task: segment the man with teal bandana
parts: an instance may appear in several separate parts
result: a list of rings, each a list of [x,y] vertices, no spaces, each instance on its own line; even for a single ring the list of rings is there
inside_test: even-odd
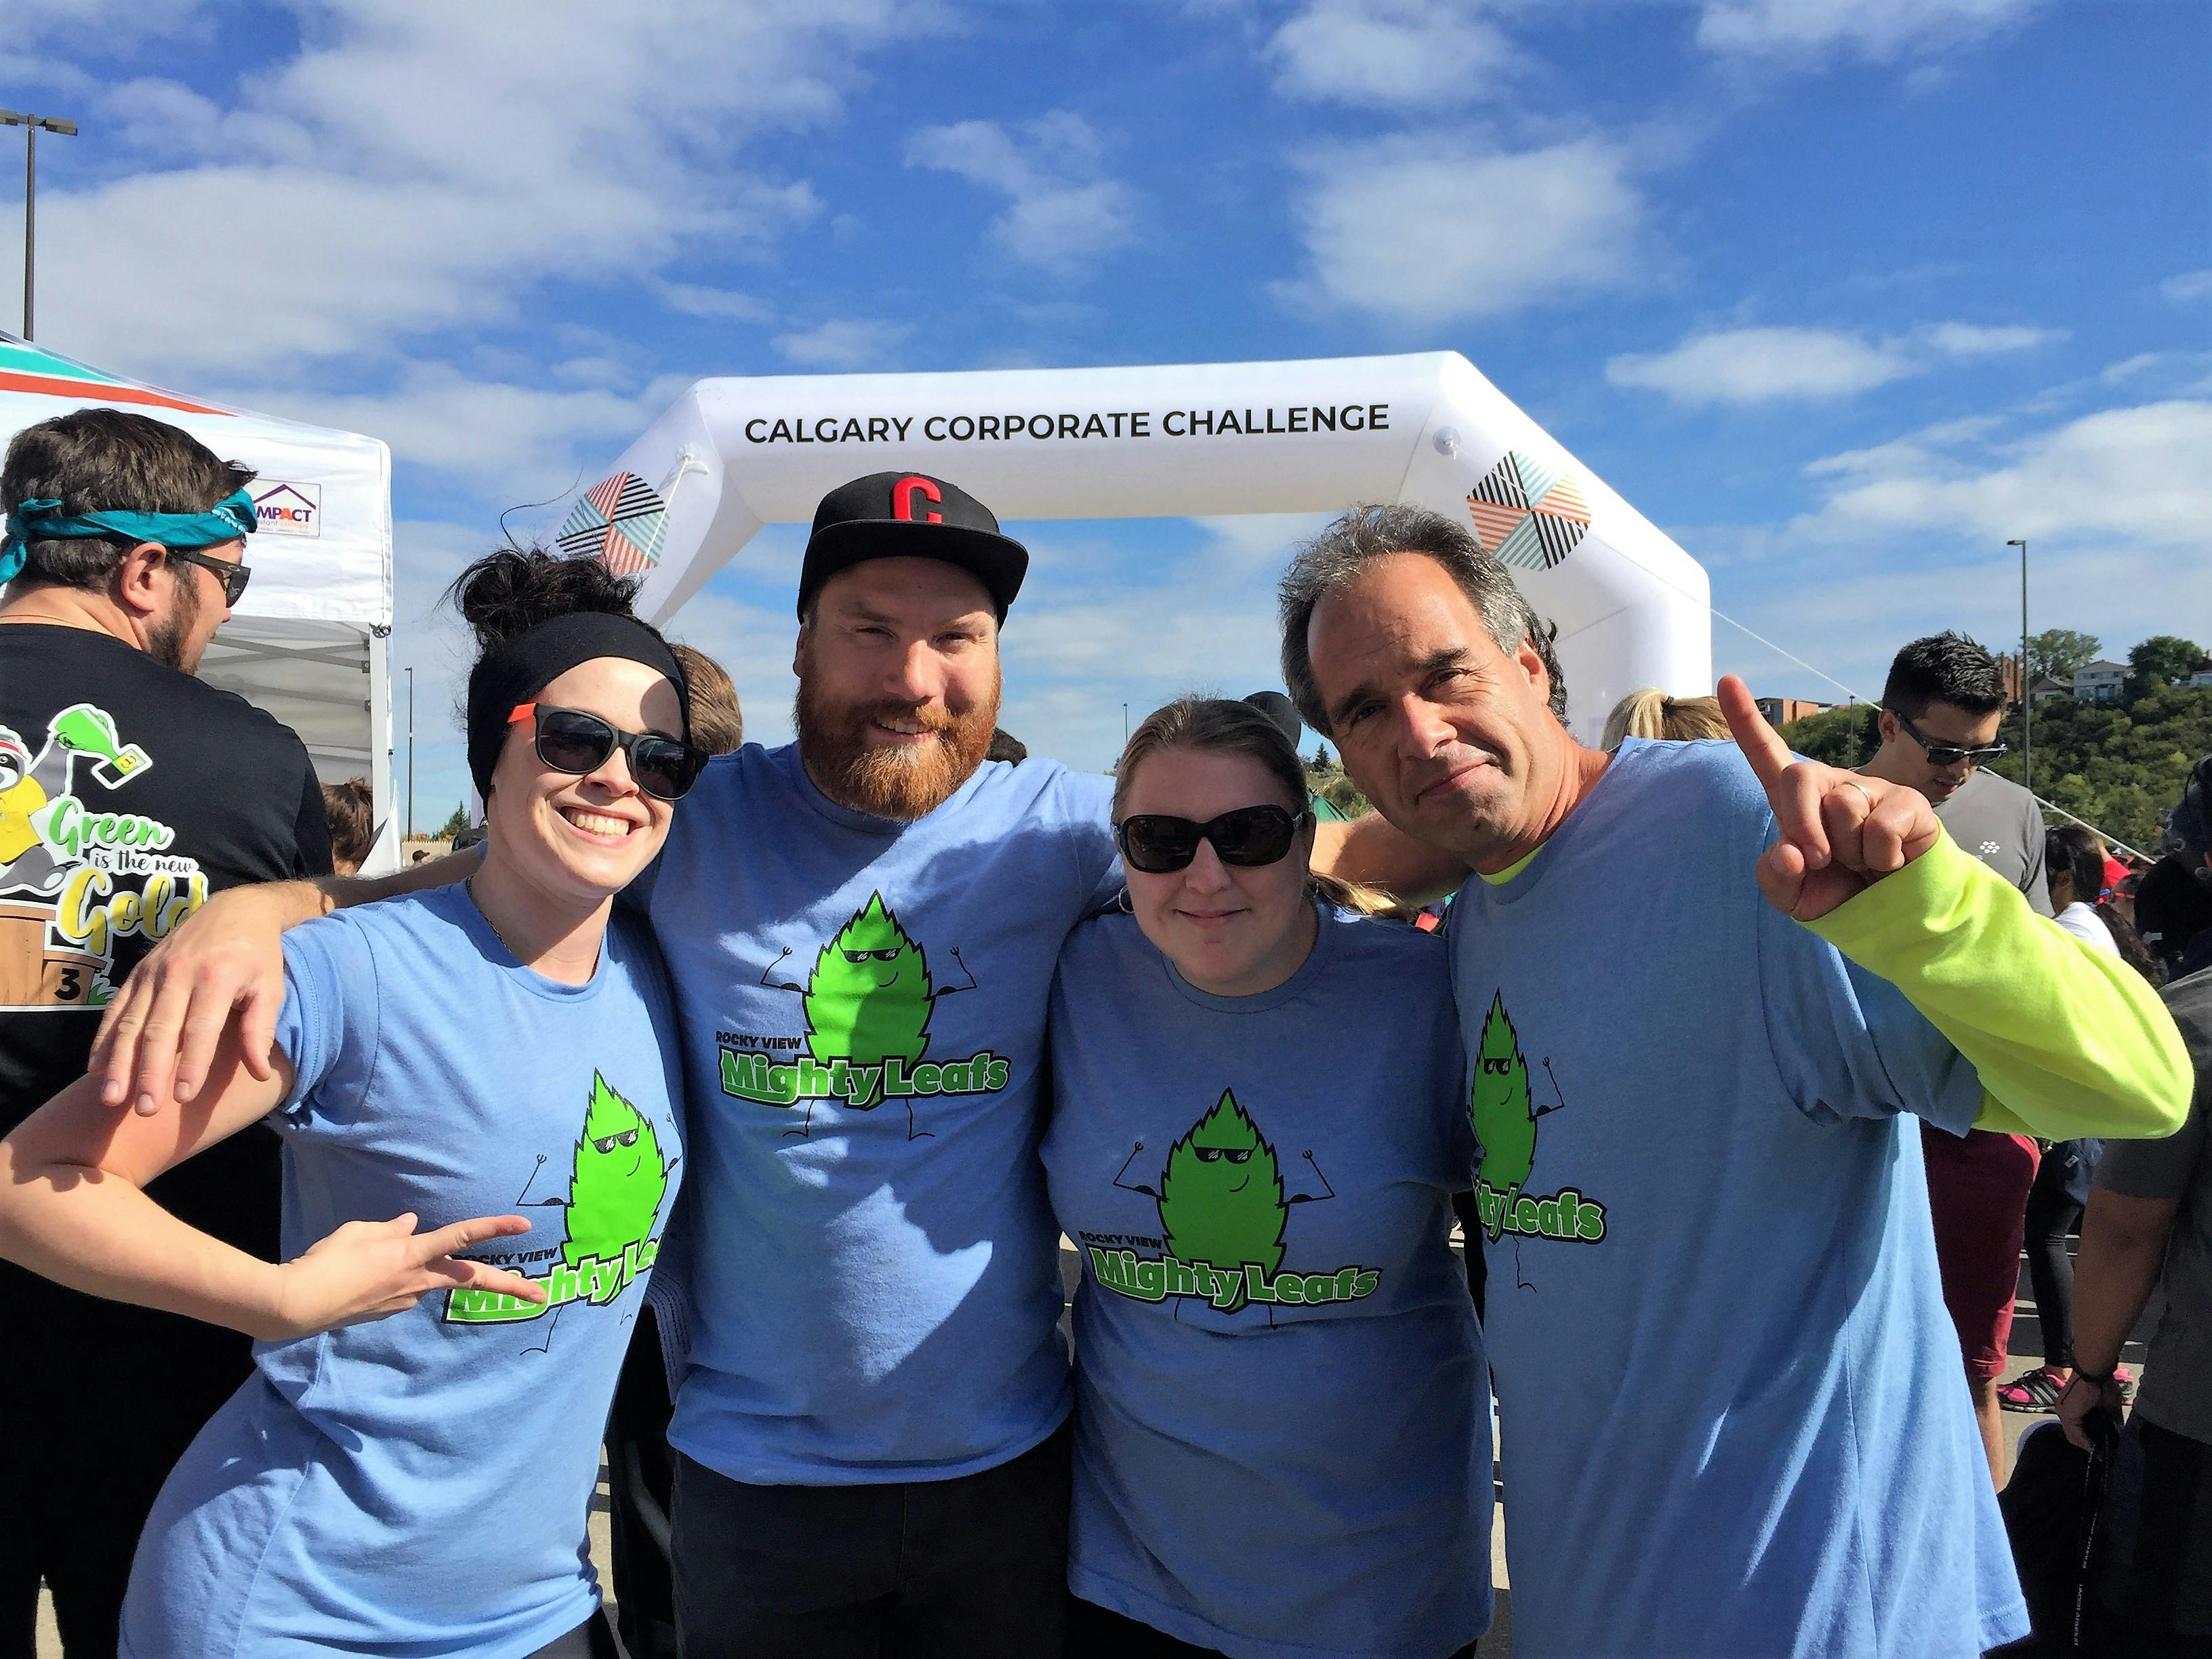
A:
[[[0,470],[0,580],[7,583],[0,606],[0,1132],[83,1072],[101,1007],[151,945],[173,930],[210,893],[232,885],[330,871],[330,844],[317,778],[300,738],[267,715],[190,676],[245,584],[244,543],[255,526],[246,470],[220,459],[184,432],[136,413],[88,408],[17,434]],[[11,1267],[0,1270],[0,1317],[15,1340],[0,1368],[0,1410],[15,1430],[0,1462],[0,1626],[28,1635],[43,1578],[69,1654],[115,1654],[118,1609],[141,1525],[162,1480],[202,1424],[249,1372],[249,1342],[238,1334],[70,1292]],[[276,1245],[277,1142],[257,1128],[163,1178],[162,1202],[209,1231],[266,1258]]]

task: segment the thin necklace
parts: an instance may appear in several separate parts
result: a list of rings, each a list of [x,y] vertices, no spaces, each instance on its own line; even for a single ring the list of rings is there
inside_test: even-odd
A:
[[[518,951],[509,943],[475,895],[473,886],[475,877],[471,876],[464,879],[465,891],[498,941],[519,962],[524,961]]]

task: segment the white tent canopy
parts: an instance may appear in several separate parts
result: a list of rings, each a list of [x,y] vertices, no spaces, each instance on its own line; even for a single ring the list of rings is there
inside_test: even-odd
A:
[[[629,448],[606,477],[565,505],[551,534],[560,548],[645,576],[640,606],[656,623],[670,617],[766,522],[809,522],[822,495],[854,477],[902,468],[954,480],[1009,520],[1335,511],[1355,501],[1414,502],[1460,518],[1510,567],[1536,609],[1556,623],[1575,730],[1594,738],[1615,700],[1641,685],[1686,694],[1711,690],[1709,589],[1705,570],[1455,353],[1307,362],[698,380]]]
[[[185,429],[220,457],[252,467],[260,526],[244,555],[253,573],[246,592],[206,653],[200,678],[244,696],[298,732],[325,783],[365,775],[372,785],[378,834],[368,871],[398,866],[398,829],[391,785],[391,737],[386,665],[392,605],[389,453],[380,441],[243,411],[120,379],[0,332],[0,444],[23,428],[82,406],[111,406],[148,415]]]

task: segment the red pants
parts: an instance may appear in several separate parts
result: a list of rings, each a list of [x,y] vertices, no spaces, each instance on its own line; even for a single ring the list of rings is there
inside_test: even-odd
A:
[[[2026,1204],[2040,1157],[2035,1142],[2026,1137],[1976,1130],[1961,1139],[1923,1123],[1923,1144],[1936,1250],[1945,1301],[1956,1328],[1967,1370],[1977,1377],[1996,1378],[2005,1370],[2024,1237]]]

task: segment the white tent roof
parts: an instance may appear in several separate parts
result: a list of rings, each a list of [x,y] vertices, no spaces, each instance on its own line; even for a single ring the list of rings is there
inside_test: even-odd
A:
[[[365,775],[372,781],[380,835],[368,869],[397,866],[398,846],[390,773],[391,739],[385,651],[393,615],[389,452],[375,439],[258,415],[123,379],[0,332],[0,444],[23,428],[80,406],[112,406],[148,415],[185,429],[220,456],[253,468],[261,528],[247,544],[252,584],[203,659],[200,678],[246,697],[299,732],[325,782]]]

